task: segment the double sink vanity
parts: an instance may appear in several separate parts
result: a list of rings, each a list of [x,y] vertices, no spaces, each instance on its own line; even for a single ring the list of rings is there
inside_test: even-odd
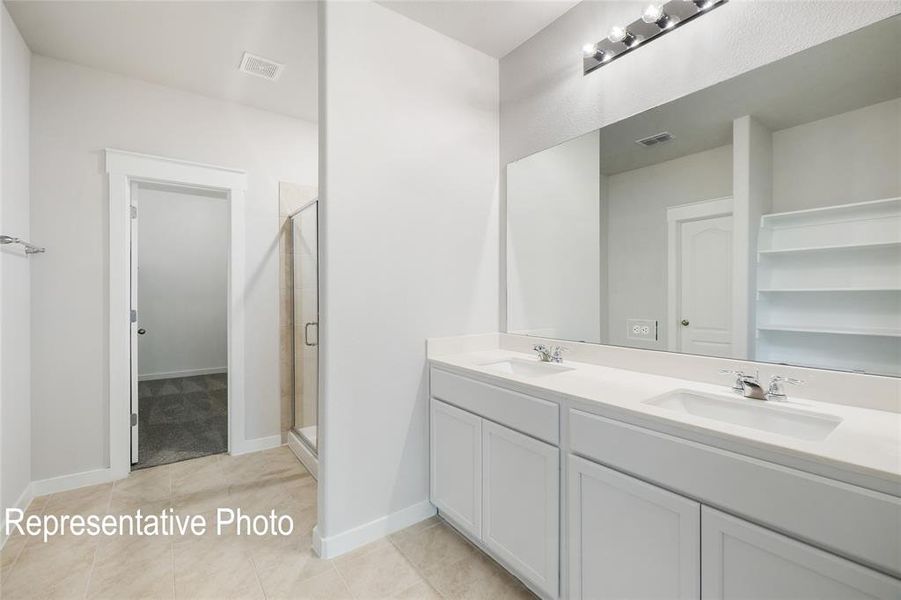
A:
[[[429,341],[431,500],[443,518],[544,598],[901,598],[901,417],[898,413],[794,397],[763,401],[745,398],[731,389],[734,378],[724,374],[720,385],[655,374],[654,369],[611,368],[583,352],[560,363],[542,362],[529,350],[535,338],[503,334]],[[801,397],[805,388],[791,389]]]

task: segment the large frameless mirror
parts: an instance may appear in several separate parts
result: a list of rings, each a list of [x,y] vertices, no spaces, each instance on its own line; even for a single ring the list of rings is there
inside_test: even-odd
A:
[[[507,331],[551,338],[897,376],[901,374],[901,15],[870,26],[524,158],[507,165]]]

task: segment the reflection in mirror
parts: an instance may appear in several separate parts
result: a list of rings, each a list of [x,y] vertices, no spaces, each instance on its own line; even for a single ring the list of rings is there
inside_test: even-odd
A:
[[[901,376],[901,17],[894,17],[527,157],[507,165],[507,331],[570,340]]]

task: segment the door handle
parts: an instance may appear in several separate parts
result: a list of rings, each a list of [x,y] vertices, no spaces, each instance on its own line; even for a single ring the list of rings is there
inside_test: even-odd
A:
[[[316,342],[310,342],[309,330],[311,326],[316,326],[317,330],[317,339],[318,337],[318,322],[307,322],[304,326],[304,345],[312,347],[318,345],[318,338]]]
[[[139,335],[143,335],[146,333],[146,329],[142,328],[141,328],[137,330],[137,332]]]
[[[685,319],[684,319],[682,320],[681,321],[681,325],[686,327],[690,324],[689,320]]]

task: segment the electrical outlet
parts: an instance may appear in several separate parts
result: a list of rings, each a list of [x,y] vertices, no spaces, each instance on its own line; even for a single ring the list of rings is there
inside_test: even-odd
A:
[[[646,319],[627,319],[627,338],[632,339],[646,341],[657,341],[657,321]]]

